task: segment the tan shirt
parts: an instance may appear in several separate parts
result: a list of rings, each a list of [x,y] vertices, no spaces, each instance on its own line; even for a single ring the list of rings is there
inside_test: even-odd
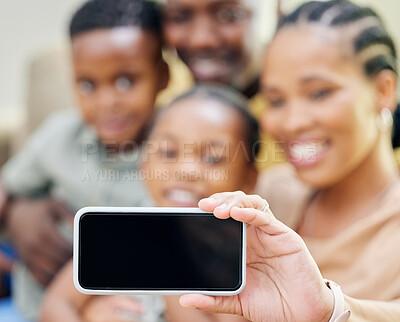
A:
[[[356,221],[350,226],[332,238],[323,239],[319,238],[304,238],[306,245],[319,267],[324,278],[331,280],[341,285],[346,301],[346,306],[352,313],[350,321],[400,321],[400,180],[398,178],[371,210],[371,214]],[[284,165],[264,172],[259,181],[257,193],[267,199],[276,217],[293,229],[297,226],[304,208],[308,203],[314,191],[297,179],[293,168],[289,165]]]

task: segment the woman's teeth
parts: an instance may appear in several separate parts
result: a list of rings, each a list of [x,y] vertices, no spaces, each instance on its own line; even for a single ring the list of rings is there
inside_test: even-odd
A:
[[[327,143],[325,142],[308,142],[306,143],[293,143],[289,145],[289,151],[291,158],[297,161],[315,161],[316,157],[327,149]]]

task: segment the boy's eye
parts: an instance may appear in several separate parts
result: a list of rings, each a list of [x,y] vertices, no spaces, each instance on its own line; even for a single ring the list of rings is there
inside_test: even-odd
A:
[[[115,88],[120,92],[125,92],[129,91],[132,86],[133,82],[132,78],[127,76],[119,76],[115,81]]]
[[[311,92],[309,96],[311,100],[321,100],[329,96],[332,92],[332,91],[328,89],[325,89],[321,90],[316,90]]]
[[[236,23],[245,19],[249,16],[249,12],[246,8],[242,7],[234,7],[230,8],[222,8],[216,11],[216,18],[219,23],[224,24]]]
[[[80,79],[82,80],[78,80],[78,90],[81,95],[90,95],[95,90],[95,86],[94,82],[88,79]]]

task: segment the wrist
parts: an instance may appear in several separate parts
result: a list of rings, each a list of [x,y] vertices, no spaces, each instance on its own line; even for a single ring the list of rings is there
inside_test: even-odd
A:
[[[335,305],[335,301],[334,296],[331,290],[327,285],[324,280],[322,284],[321,285],[321,292],[319,298],[319,305],[315,307],[317,314],[312,321],[328,322],[332,316],[334,309]]]
[[[333,310],[331,305],[331,307],[329,320],[325,319],[324,321],[333,322],[344,322],[348,320],[350,316],[350,311],[346,311],[345,308],[345,303],[343,294],[339,285],[331,281],[325,279],[325,283],[327,287],[331,292],[331,296],[333,297]]]

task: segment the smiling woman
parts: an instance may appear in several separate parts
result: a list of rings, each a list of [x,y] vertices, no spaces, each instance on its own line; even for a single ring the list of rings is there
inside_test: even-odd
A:
[[[381,20],[369,9],[360,9],[358,13],[351,4],[344,2],[341,7],[347,7],[348,13],[340,13],[338,4],[327,2],[320,10],[314,9],[309,23],[300,22],[306,11],[300,11],[282,20],[280,30],[267,51],[262,80],[264,96],[271,107],[263,119],[264,129],[282,143],[284,151],[302,179],[315,186],[325,186],[334,184],[343,179],[356,169],[379,165],[384,162],[388,169],[392,168],[386,163],[393,158],[390,150],[382,154],[388,147],[386,138],[390,133],[391,124],[387,124],[386,111],[396,108],[396,52],[393,42],[382,25]],[[376,126],[383,116],[384,127]],[[313,4],[308,4],[309,10],[313,9]]]

